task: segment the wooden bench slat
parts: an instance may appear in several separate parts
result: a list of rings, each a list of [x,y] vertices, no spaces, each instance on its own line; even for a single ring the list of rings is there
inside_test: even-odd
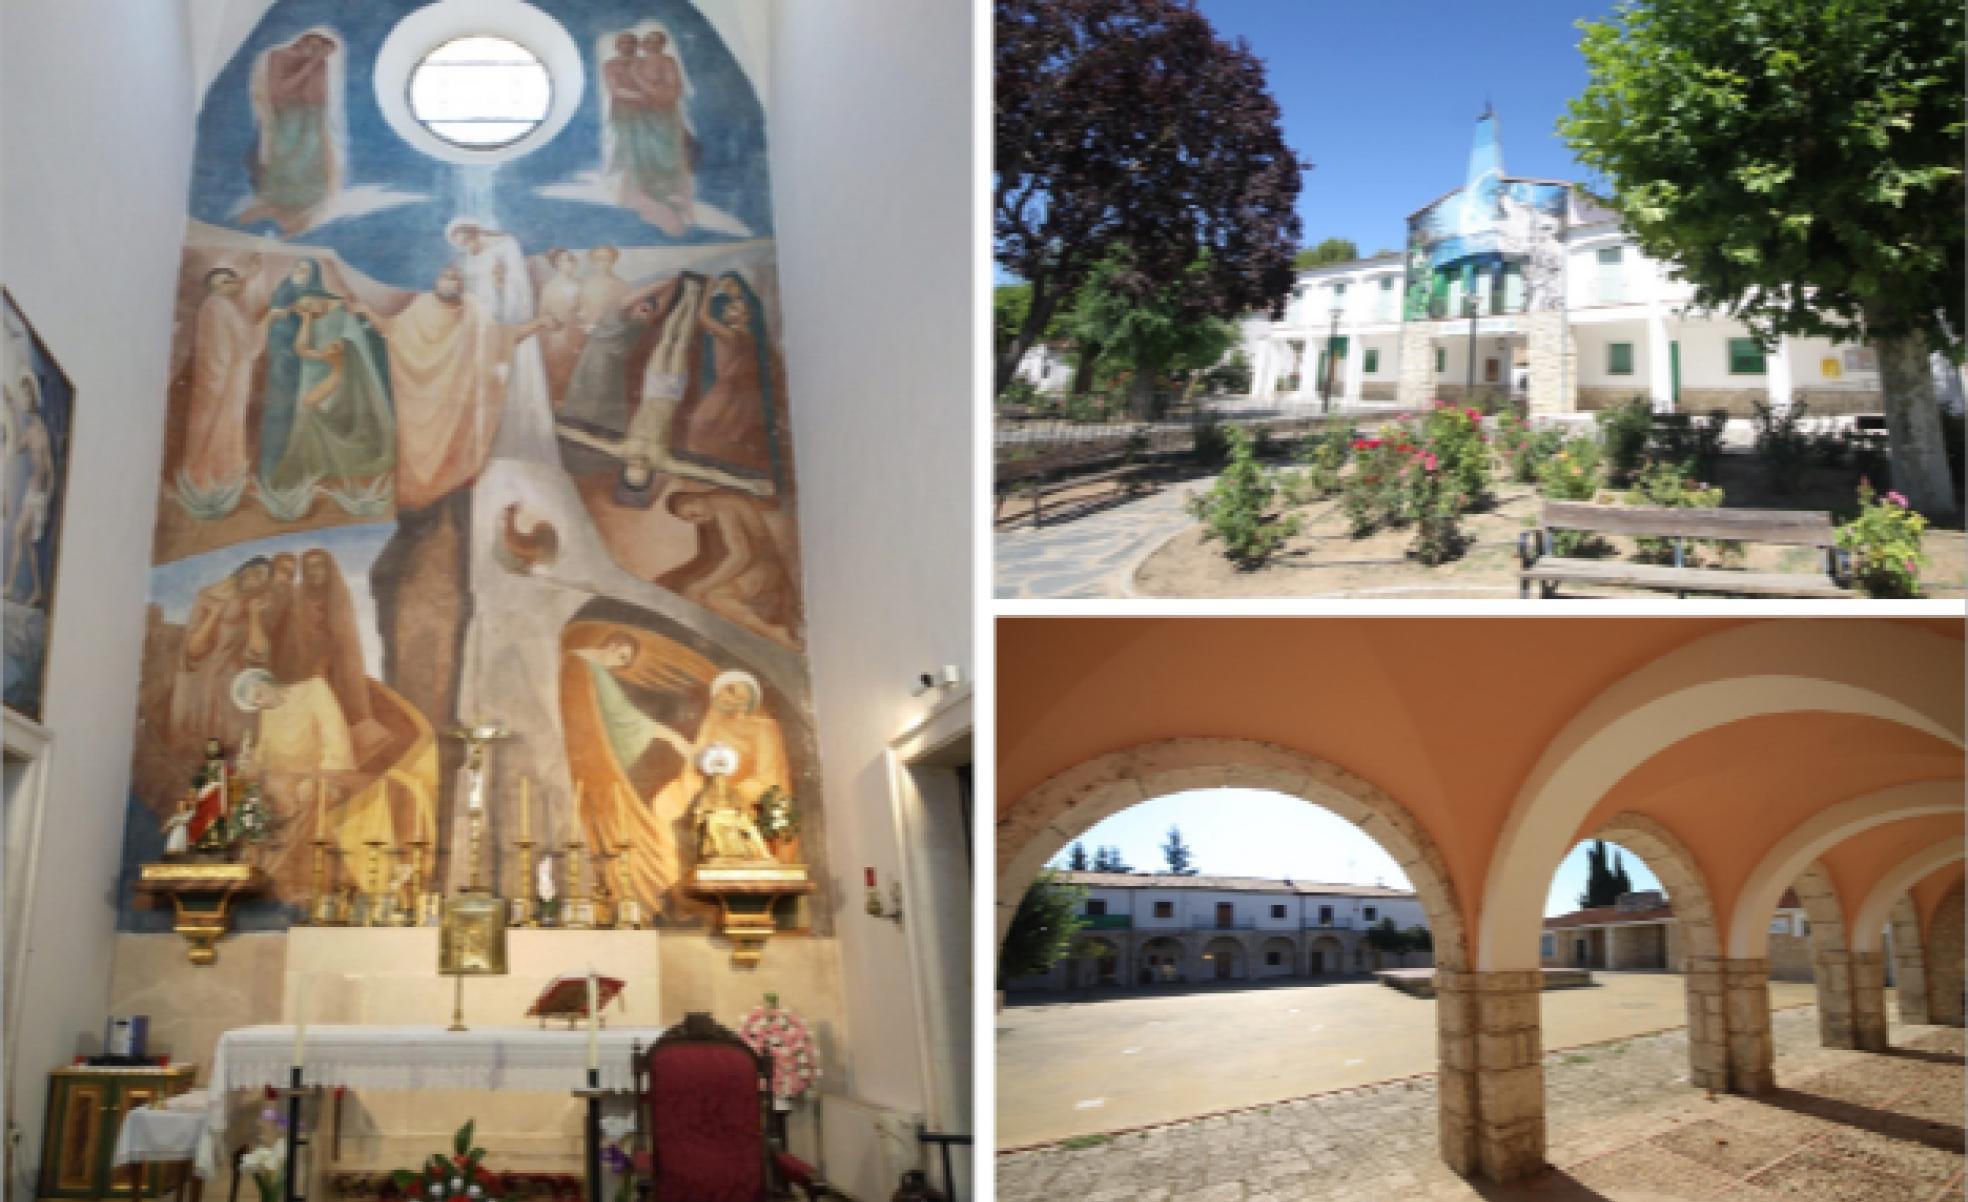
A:
[[[1835,532],[1829,513],[1811,511],[1740,510],[1601,505],[1582,502],[1545,501],[1539,523],[1546,528],[1622,535],[1632,537],[1697,538],[1822,547],[1835,546]]]
[[[1724,593],[1787,597],[1848,598],[1853,595],[1825,574],[1755,572],[1640,564],[1617,560],[1593,560],[1546,556],[1519,572],[1524,580],[1553,583],[1561,581],[1673,591]]]

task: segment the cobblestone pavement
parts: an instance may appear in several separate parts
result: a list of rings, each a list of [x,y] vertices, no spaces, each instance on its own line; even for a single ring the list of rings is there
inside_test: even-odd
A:
[[[1879,1055],[1820,1048],[1815,1006],[1773,1015],[1780,1090],[1766,1098],[1705,1097],[1686,1086],[1687,1044],[1685,1030],[1552,1054],[1545,1059],[1550,1171],[1517,1187],[1476,1186],[1450,1173],[1437,1154],[1435,1083],[1426,1077],[998,1156],[996,1197],[1003,1202],[1067,1199],[1083,1202],[1395,1202],[1401,1200],[1616,1202],[1927,1202],[1962,1195],[1963,1032],[1946,1028],[1893,1026],[1896,1054]]]
[[[1079,598],[1123,597],[1129,593],[1125,578],[1139,558],[1194,521],[1183,508],[1188,494],[1209,488],[1215,477],[1201,477],[1161,486],[1147,496],[1114,504],[1077,517],[1065,517],[1032,530],[1029,524],[999,530],[994,537],[995,595],[1001,599]]]

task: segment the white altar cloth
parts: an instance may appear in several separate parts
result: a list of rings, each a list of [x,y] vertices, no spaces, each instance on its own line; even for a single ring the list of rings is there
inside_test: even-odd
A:
[[[586,1086],[588,1032],[583,1028],[482,1027],[456,1033],[437,1026],[309,1025],[305,1031],[303,1085],[308,1088],[390,1091],[440,1090],[545,1092],[567,1094]],[[221,1035],[213,1055],[209,1087],[216,1101],[210,1113],[208,1156],[224,1157],[227,1099],[232,1092],[285,1088],[291,1080],[295,1032],[293,1025],[264,1025],[230,1030]],[[632,1090],[632,1046],[650,1047],[663,1033],[663,1028],[604,1028],[597,1039],[601,1089],[626,1094]]]
[[[211,1142],[206,1138],[210,1120],[208,1109],[164,1109],[148,1106],[132,1108],[125,1116],[113,1151],[112,1164],[118,1167],[133,1163],[166,1163],[191,1162],[199,1179],[211,1179],[216,1165]]]

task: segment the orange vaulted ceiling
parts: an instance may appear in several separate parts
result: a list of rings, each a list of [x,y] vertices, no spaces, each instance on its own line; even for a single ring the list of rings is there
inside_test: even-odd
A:
[[[1638,811],[1658,820],[1690,850],[1707,881],[1718,914],[1731,914],[1743,884],[1766,854],[1797,824],[1828,808],[1894,785],[1962,777],[1961,751],[1941,739],[1880,719],[1823,713],[1804,713],[1757,718],[1731,723],[1680,741],[1632,771],[1598,805],[1579,833],[1586,837],[1622,811]],[[1848,907],[1856,907],[1863,896],[1846,895]]]
[[[1830,849],[1820,859],[1838,893],[1848,928],[1874,887],[1887,874],[1920,853],[1941,843],[1962,844],[1964,833],[1964,815],[1959,813],[1900,820],[1860,833]]]
[[[1964,878],[1968,876],[1968,864],[1959,861],[1946,866],[1918,882],[1911,891],[1916,911],[1921,923],[1921,930],[1925,932],[1946,896],[1960,886]]]
[[[1338,764],[1378,786],[1411,811],[1437,842],[1465,905],[1478,899],[1497,835],[1525,778],[1555,734],[1588,702],[1615,681],[1688,642],[1743,622],[1716,618],[1019,618],[998,621],[998,803],[1000,812],[1049,777],[1098,756],[1155,740],[1186,737],[1248,738],[1277,743]],[[1723,735],[1682,766],[1682,772],[1719,771],[1742,750]],[[1903,780],[1927,770],[1926,746],[1897,746],[1880,771]],[[1919,626],[1960,640],[1960,622],[1920,619]],[[1810,748],[1800,742],[1779,758],[1797,760]],[[1841,747],[1857,734],[1841,729],[1835,736]],[[1770,767],[1767,746],[1753,754]],[[1903,753],[1925,766],[1902,766]]]

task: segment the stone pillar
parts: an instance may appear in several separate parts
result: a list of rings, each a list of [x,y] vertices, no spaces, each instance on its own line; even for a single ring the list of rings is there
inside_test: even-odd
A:
[[[1690,1081],[1696,1088],[1720,1092],[1730,1090],[1729,1058],[1730,1050],[1724,959],[1710,956],[1690,956],[1685,974],[1690,1050]]]
[[[1528,405],[1531,416],[1552,415],[1573,412],[1576,407],[1576,375],[1573,350],[1566,326],[1566,315],[1563,309],[1548,309],[1529,312],[1526,319],[1526,346],[1529,362]]]
[[[1432,328],[1427,322],[1409,321],[1402,325],[1397,380],[1397,403],[1405,407],[1425,407],[1433,397],[1434,366]]]
[[[1854,1044],[1860,1050],[1885,1052],[1889,1047],[1884,991],[1884,957],[1881,951],[1851,952],[1852,1016]]]
[[[1770,1092],[1774,1087],[1773,1059],[1774,1055],[1768,988],[1768,961],[1763,959],[1725,959],[1720,961],[1725,995],[1724,1014],[1728,1025],[1729,1085],[1733,1092],[1755,1095]]]
[[[1545,1149],[1544,1099],[1539,1004],[1542,975],[1539,971],[1463,972],[1439,968],[1435,971],[1438,1023],[1440,1145],[1445,1161],[1458,1173],[1506,1183],[1531,1176],[1543,1168]]]
[[[1814,955],[1814,975],[1817,988],[1822,1047],[1852,1050],[1858,1046],[1854,1022],[1853,1004],[1854,998],[1852,953],[1844,950],[1817,950]]]

